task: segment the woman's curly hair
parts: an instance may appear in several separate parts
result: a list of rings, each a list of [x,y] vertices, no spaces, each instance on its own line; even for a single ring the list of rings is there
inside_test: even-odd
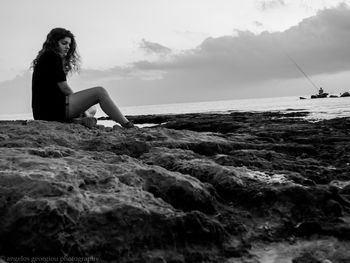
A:
[[[66,56],[63,60],[63,64],[64,70],[66,74],[70,72],[75,72],[79,71],[80,67],[80,57],[76,50],[77,46],[74,35],[70,31],[63,28],[54,28],[49,32],[41,50],[38,53],[37,57],[33,60],[32,64],[32,68],[34,68],[42,54],[48,51],[52,51],[59,54],[58,47],[58,41],[68,36],[71,40],[70,48]]]

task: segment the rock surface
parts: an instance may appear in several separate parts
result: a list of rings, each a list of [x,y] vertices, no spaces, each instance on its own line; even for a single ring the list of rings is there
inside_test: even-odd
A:
[[[314,262],[350,262],[350,255],[345,248],[350,246],[350,119],[346,118],[311,122],[301,119],[306,113],[265,113],[233,112],[229,114],[201,114],[130,116],[134,123],[155,123],[154,127],[127,130],[97,126],[90,129],[78,124],[38,121],[0,121],[0,256],[5,263],[19,257],[30,259],[44,257],[74,257],[76,261],[121,262],[275,262],[267,260],[277,259],[281,262],[303,262],[310,259]]]

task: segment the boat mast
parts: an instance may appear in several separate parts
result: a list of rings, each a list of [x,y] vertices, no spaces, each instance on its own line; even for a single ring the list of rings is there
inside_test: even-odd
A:
[[[296,61],[285,52],[284,52],[285,54],[293,63],[299,70],[309,81],[318,92],[318,88],[317,86],[307,75],[302,69],[296,62]]]

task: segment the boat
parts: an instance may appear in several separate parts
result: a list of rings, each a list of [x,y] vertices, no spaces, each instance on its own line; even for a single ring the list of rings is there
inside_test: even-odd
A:
[[[349,92],[345,92],[343,93],[339,96],[335,95],[329,95],[329,93],[326,93],[311,95],[310,99],[311,97],[311,99],[322,98],[333,98],[346,97],[350,97],[350,93]],[[304,97],[299,97],[300,100],[308,99]]]
[[[327,98],[328,94],[329,93],[319,93],[321,94],[311,95],[311,99],[322,98]]]

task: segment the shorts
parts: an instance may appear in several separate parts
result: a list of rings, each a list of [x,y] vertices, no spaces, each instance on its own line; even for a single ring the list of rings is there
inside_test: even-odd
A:
[[[37,120],[55,121],[64,122],[68,122],[69,120],[68,115],[69,117],[69,97],[65,95],[64,100],[56,101],[53,102],[49,105],[37,105],[32,107],[33,115],[34,119]]]

